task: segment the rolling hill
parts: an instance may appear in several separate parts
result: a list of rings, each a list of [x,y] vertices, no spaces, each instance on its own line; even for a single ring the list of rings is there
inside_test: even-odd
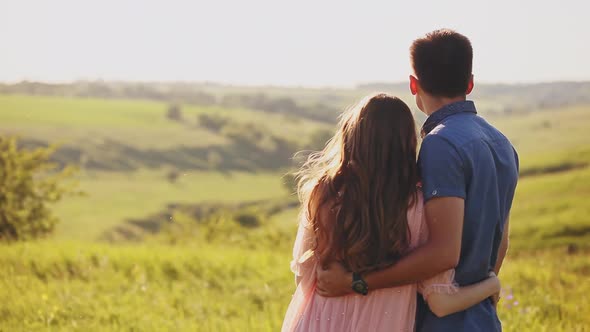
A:
[[[0,135],[18,135],[24,148],[60,143],[54,162],[80,165],[77,179],[84,196],[68,197],[54,208],[61,221],[53,237],[42,241],[0,245],[0,331],[100,331],[104,330],[179,331],[276,331],[294,287],[288,265],[298,210],[286,173],[298,164],[292,155],[299,150],[320,149],[335,127],[338,112],[369,91],[383,90],[398,94],[411,104],[405,84],[373,84],[350,89],[318,89],[263,87],[232,87],[209,84],[118,83],[84,82],[60,85],[27,82],[14,85],[0,85]],[[506,294],[499,309],[506,331],[585,331],[590,322],[582,310],[590,305],[588,284],[584,282],[590,270],[590,206],[585,202],[590,192],[590,138],[586,129],[590,119],[589,83],[556,83],[532,85],[482,85],[474,97],[483,116],[510,137],[521,157],[521,175],[511,219],[511,251],[501,276]],[[180,108],[180,115],[171,116],[172,107]]]

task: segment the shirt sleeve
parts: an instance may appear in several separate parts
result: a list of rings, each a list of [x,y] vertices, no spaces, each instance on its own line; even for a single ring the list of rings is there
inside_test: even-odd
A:
[[[428,135],[423,142],[420,151],[418,163],[421,173],[424,198],[425,202],[433,198],[440,197],[457,197],[465,199],[466,195],[466,186],[464,165],[463,161],[455,147],[443,138],[435,135]]]
[[[517,173],[520,173],[520,165],[519,156],[515,148],[513,146],[513,150],[516,164]]]

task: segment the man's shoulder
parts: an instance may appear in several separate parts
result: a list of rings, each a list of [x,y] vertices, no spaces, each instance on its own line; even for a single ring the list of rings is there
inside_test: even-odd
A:
[[[443,139],[452,142],[459,136],[466,134],[470,131],[470,128],[477,127],[476,116],[469,114],[457,114],[447,117],[431,130],[431,132],[425,137],[429,137],[434,140],[439,139]]]
[[[433,131],[425,136],[422,140],[421,147],[420,151],[421,153],[429,151],[432,149],[438,149],[442,146],[452,147],[454,145],[450,139],[443,133],[435,132]]]
[[[447,145],[450,147],[457,147],[462,144],[464,140],[468,138],[465,134],[461,124],[456,122],[448,121],[450,122],[445,121],[436,126],[433,130],[424,137],[422,143],[422,148],[431,145]]]
[[[420,163],[424,162],[425,160],[454,159],[458,161],[462,159],[460,156],[460,144],[459,140],[448,134],[433,131],[424,137],[421,145],[418,158]]]
[[[473,142],[477,142],[481,143],[493,141],[503,141],[510,145],[510,143],[506,136],[483,118],[479,116],[466,116],[452,116],[446,119],[434,128],[423,140],[423,144],[432,141],[444,140],[450,145],[459,148]]]

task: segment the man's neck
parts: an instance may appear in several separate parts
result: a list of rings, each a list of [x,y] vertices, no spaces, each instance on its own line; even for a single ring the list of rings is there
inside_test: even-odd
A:
[[[451,98],[443,97],[439,97],[425,96],[421,99],[423,100],[425,114],[429,116],[431,115],[445,106],[453,103],[466,100],[466,96],[460,96]]]

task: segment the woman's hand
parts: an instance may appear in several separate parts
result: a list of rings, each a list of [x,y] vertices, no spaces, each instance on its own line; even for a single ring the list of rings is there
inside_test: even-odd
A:
[[[343,296],[352,293],[352,273],[347,271],[339,262],[333,262],[325,269],[320,265],[317,266],[316,273],[317,281],[316,290],[319,295],[325,297],[334,297]]]
[[[492,302],[496,308],[500,299],[501,285],[499,278],[496,275],[492,270],[489,274],[489,279],[493,280],[496,291],[491,297]]]

